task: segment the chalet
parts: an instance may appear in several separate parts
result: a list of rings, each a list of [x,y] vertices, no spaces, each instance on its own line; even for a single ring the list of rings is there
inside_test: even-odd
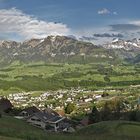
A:
[[[60,128],[62,127],[63,121],[65,118],[60,116],[59,114],[54,111],[50,109],[46,109],[46,110],[35,113],[30,116],[27,120],[27,122],[31,123],[31,124],[39,127],[43,129],[49,130],[56,131]]]
[[[10,111],[13,107],[13,106],[9,100],[5,98],[1,98],[0,101],[0,112],[6,112],[6,113]]]
[[[30,116],[34,114],[35,113],[40,112],[40,110],[34,106],[26,108],[25,109],[21,111],[23,112],[20,112],[19,116],[21,116],[25,118]]]

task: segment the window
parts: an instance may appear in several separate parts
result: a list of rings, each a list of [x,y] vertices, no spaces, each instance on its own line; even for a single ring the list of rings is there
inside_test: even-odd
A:
[[[56,125],[57,128],[59,126],[57,122]]]
[[[32,121],[36,121],[41,122],[41,121],[42,120],[38,119],[31,118]]]
[[[39,124],[35,124],[36,126],[41,127],[41,125]]]
[[[39,119],[37,119],[35,120],[40,122],[42,120]]]
[[[31,118],[32,121],[35,121],[37,119]]]

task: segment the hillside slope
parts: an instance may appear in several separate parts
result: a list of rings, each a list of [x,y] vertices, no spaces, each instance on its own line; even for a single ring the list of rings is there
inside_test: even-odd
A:
[[[126,140],[132,139],[130,140],[134,139],[136,140],[140,139],[140,123],[133,122],[121,121],[108,121],[106,122],[102,122],[95,124],[89,126],[82,129],[77,132],[78,134],[83,135],[98,136],[102,138],[105,137],[103,138],[114,139],[128,139]]]
[[[2,116],[4,117],[0,118],[0,140],[48,140],[73,140],[105,140],[106,137],[106,140],[134,140],[132,139],[139,140],[140,138],[140,123],[133,122],[117,121],[103,122],[91,125],[80,130],[77,133],[73,134],[50,134],[35,127],[31,126],[25,122],[21,120],[18,120],[14,118],[6,116]]]
[[[17,138],[17,139],[18,140],[18,138],[20,139],[26,139],[24,140],[28,139],[27,140],[31,138],[33,139],[36,138],[38,140],[42,140],[45,136],[46,138],[46,135],[41,129],[31,126],[25,122],[21,120],[16,119],[12,117],[6,116],[2,116],[2,118],[0,118],[0,136],[4,139],[2,140],[14,140],[12,139],[16,140],[15,138]],[[4,138],[5,137],[7,138]],[[9,136],[9,139],[8,138]],[[11,139],[10,138],[11,136]]]

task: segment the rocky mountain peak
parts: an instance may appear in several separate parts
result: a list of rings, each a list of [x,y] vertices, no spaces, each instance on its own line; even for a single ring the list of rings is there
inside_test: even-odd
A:
[[[118,49],[131,50],[140,49],[140,40],[135,38],[135,39],[130,40],[126,40],[115,38],[117,39],[112,39],[114,40],[110,43],[104,45],[102,46],[108,49]]]
[[[20,45],[21,44],[15,41],[11,41],[7,40],[9,41],[3,40],[1,41],[0,42],[0,47],[10,48],[15,47],[19,47]]]

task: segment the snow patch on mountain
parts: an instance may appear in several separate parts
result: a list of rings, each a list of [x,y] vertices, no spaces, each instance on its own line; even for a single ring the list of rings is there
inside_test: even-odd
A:
[[[105,44],[102,46],[108,49],[122,49],[127,50],[140,49],[140,40],[139,39],[125,40],[120,39],[116,38],[117,39],[112,39],[114,40],[110,43]]]

